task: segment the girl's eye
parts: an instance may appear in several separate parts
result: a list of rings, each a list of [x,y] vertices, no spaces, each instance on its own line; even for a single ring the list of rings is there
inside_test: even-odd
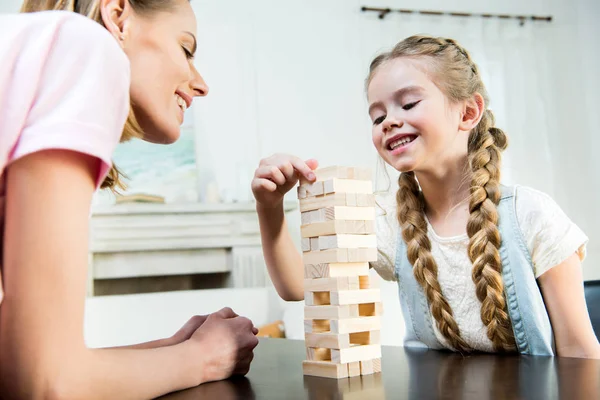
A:
[[[421,101],[417,101],[417,102],[410,103],[403,106],[402,108],[406,111],[407,111],[415,107]]]
[[[381,116],[377,118],[373,121],[373,125],[378,125],[380,124],[385,120],[386,116],[384,115],[385,116]]]
[[[193,59],[194,57],[194,56],[186,47],[182,46],[182,48],[185,54],[187,59]]]

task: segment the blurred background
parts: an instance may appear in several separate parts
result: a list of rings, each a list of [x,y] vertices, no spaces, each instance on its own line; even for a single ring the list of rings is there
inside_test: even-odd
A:
[[[499,125],[508,133],[510,141],[503,167],[504,183],[528,185],[548,193],[590,238],[583,272],[587,280],[600,279],[600,158],[596,153],[600,146],[598,106],[600,102],[600,2],[596,0],[506,0],[502,2],[474,0],[317,0],[191,0],[198,19],[199,50],[195,62],[211,89],[209,97],[197,101],[187,113],[181,141],[174,146],[160,147],[134,143],[121,146],[115,156],[131,179],[125,202],[103,193],[96,196],[92,219],[86,325],[86,339],[91,346],[119,345],[170,335],[193,314],[209,313],[227,305],[252,318],[259,327],[272,323],[289,338],[303,339],[302,304],[281,302],[271,286],[262,257],[250,182],[260,159],[279,151],[319,160],[322,166],[339,165],[372,167],[378,191],[395,190],[395,174],[381,165],[371,141],[364,84],[371,58],[408,36],[422,33],[455,38],[469,50],[481,69]],[[401,344],[403,329],[396,285],[384,282],[383,344]],[[286,197],[286,210],[295,239],[300,245],[300,219],[295,190]],[[391,12],[380,18],[380,13],[362,11],[366,7],[447,12],[441,15]],[[0,12],[18,12],[20,0],[1,0]],[[543,19],[483,18],[479,14],[537,16]]]

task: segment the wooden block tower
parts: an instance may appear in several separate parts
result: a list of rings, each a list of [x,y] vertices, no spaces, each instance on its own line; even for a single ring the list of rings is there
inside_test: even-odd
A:
[[[375,204],[370,171],[358,168],[335,166],[316,170],[317,181],[311,184],[302,181],[298,188],[302,225],[301,229],[303,257],[305,272],[304,288],[305,294],[305,340],[307,360],[303,362],[303,371],[305,375],[335,378],[344,378],[381,372],[380,318],[382,311],[380,289],[374,286],[369,277],[369,261],[377,261],[377,245],[375,233]]]

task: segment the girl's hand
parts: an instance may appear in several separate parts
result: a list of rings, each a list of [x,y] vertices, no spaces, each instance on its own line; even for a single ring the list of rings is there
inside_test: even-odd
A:
[[[304,161],[297,157],[285,154],[276,154],[260,161],[259,167],[256,169],[254,178],[251,185],[254,196],[259,205],[266,208],[273,208],[281,204],[286,193],[295,186],[299,179],[312,182],[317,178],[313,172],[318,166],[318,162],[313,159]]]

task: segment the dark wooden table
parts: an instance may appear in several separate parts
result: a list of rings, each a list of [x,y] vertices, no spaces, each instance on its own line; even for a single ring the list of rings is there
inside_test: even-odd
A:
[[[548,400],[552,399],[587,400],[600,399],[600,361],[596,360],[523,356],[474,355],[465,357],[450,352],[413,350],[401,347],[383,347],[382,373],[370,376],[342,379],[340,380],[303,376],[301,363],[305,358],[304,342],[284,339],[260,339],[250,373],[246,377],[211,383],[163,397],[160,399],[215,399],[219,400],[254,399],[292,400],[297,399],[363,399],[367,400],[384,399],[533,399]]]

